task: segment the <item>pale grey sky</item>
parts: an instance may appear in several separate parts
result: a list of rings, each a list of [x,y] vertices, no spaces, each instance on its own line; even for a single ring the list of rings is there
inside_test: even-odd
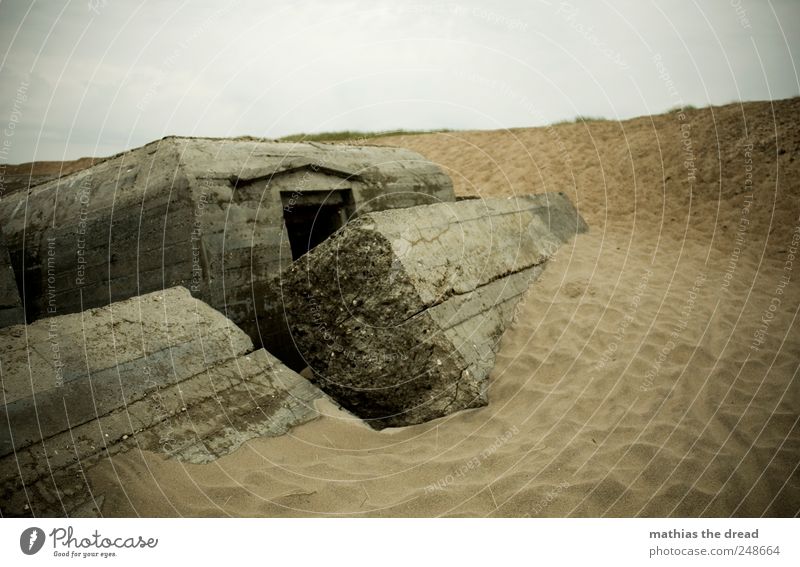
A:
[[[337,0],[216,0],[207,2],[94,0],[2,1],[0,8],[0,163],[111,154],[170,134],[216,136],[250,135],[272,137],[301,132],[434,128],[487,129],[540,125],[582,114],[621,118],[663,111],[683,103],[698,106],[735,101],[788,98],[800,92],[796,62],[800,62],[800,2],[793,0],[558,1],[554,0],[463,1]]]

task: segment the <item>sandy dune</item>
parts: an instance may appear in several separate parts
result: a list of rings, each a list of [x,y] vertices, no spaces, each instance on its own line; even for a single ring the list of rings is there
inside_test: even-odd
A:
[[[448,168],[459,194],[490,196],[565,190],[576,203],[592,230],[563,248],[520,308],[514,327],[505,334],[492,379],[489,406],[414,427],[374,432],[327,407],[328,415],[281,438],[257,440],[211,465],[190,466],[135,451],[96,466],[88,475],[94,490],[104,494],[103,515],[278,516],[336,515],[467,516],[794,516],[800,509],[800,383],[800,332],[797,314],[800,303],[800,129],[800,99],[712,108],[618,122],[578,123],[547,128],[392,137],[378,142],[409,147]]]

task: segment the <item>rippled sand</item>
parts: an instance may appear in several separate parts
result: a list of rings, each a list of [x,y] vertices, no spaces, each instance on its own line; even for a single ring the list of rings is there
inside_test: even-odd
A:
[[[378,142],[406,146],[447,167],[459,194],[490,196],[565,190],[577,204],[592,230],[562,249],[520,307],[513,327],[505,334],[492,377],[489,406],[418,426],[374,432],[325,405],[326,417],[295,429],[290,436],[252,441],[233,454],[209,465],[191,466],[135,451],[101,463],[88,473],[94,491],[104,495],[103,515],[274,516],[341,515],[410,516],[795,516],[800,509],[800,389],[797,376],[800,368],[800,255],[790,263],[800,238],[799,99],[694,110],[683,119],[678,114],[547,128],[392,137]]]

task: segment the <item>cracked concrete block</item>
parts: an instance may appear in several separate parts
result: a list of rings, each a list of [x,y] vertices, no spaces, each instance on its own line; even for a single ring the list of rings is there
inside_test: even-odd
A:
[[[314,375],[313,381],[347,409],[377,428],[421,423],[456,411],[486,405],[487,376],[492,369],[499,340],[512,319],[516,304],[562,243],[588,228],[567,197],[561,192],[507,199],[470,200],[368,214],[352,222],[282,273],[279,291],[264,302],[285,317],[291,336]],[[275,320],[276,312],[265,312],[264,320]]]
[[[281,435],[294,426],[318,417],[313,401],[323,395],[315,386],[283,365],[263,349],[254,350],[250,337],[222,315],[180,287],[156,292],[80,313],[41,320],[27,327],[20,325],[0,330],[0,357],[4,403],[0,408],[0,483],[3,495],[2,514],[21,514],[25,504],[34,505],[24,496],[32,494],[38,513],[68,513],[58,509],[63,499],[73,505],[87,489],[79,471],[104,456],[135,448],[157,451],[191,463],[206,463],[234,450],[251,437]]]

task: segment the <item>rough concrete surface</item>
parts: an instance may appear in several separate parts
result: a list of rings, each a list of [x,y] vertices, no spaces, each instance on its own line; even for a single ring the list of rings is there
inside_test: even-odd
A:
[[[317,417],[313,401],[323,393],[262,349],[254,351],[251,339],[223,315],[191,296],[185,288],[177,287],[75,314],[44,319],[28,326],[20,325],[0,330],[3,400],[0,410],[0,474],[3,516],[27,513],[69,515],[94,498],[80,471],[98,458],[135,448],[161,452],[184,461],[203,464],[232,451],[252,437],[281,435],[292,427]]]
[[[285,316],[293,338],[314,375],[313,380],[337,401],[376,428],[420,423],[458,410],[486,405],[487,376],[493,365],[499,339],[512,318],[515,305],[563,242],[588,228],[567,197],[559,192],[508,199],[470,200],[368,214],[352,222],[327,241],[298,260],[282,274],[278,295],[270,295],[263,302],[274,310],[264,314],[265,321]]]

